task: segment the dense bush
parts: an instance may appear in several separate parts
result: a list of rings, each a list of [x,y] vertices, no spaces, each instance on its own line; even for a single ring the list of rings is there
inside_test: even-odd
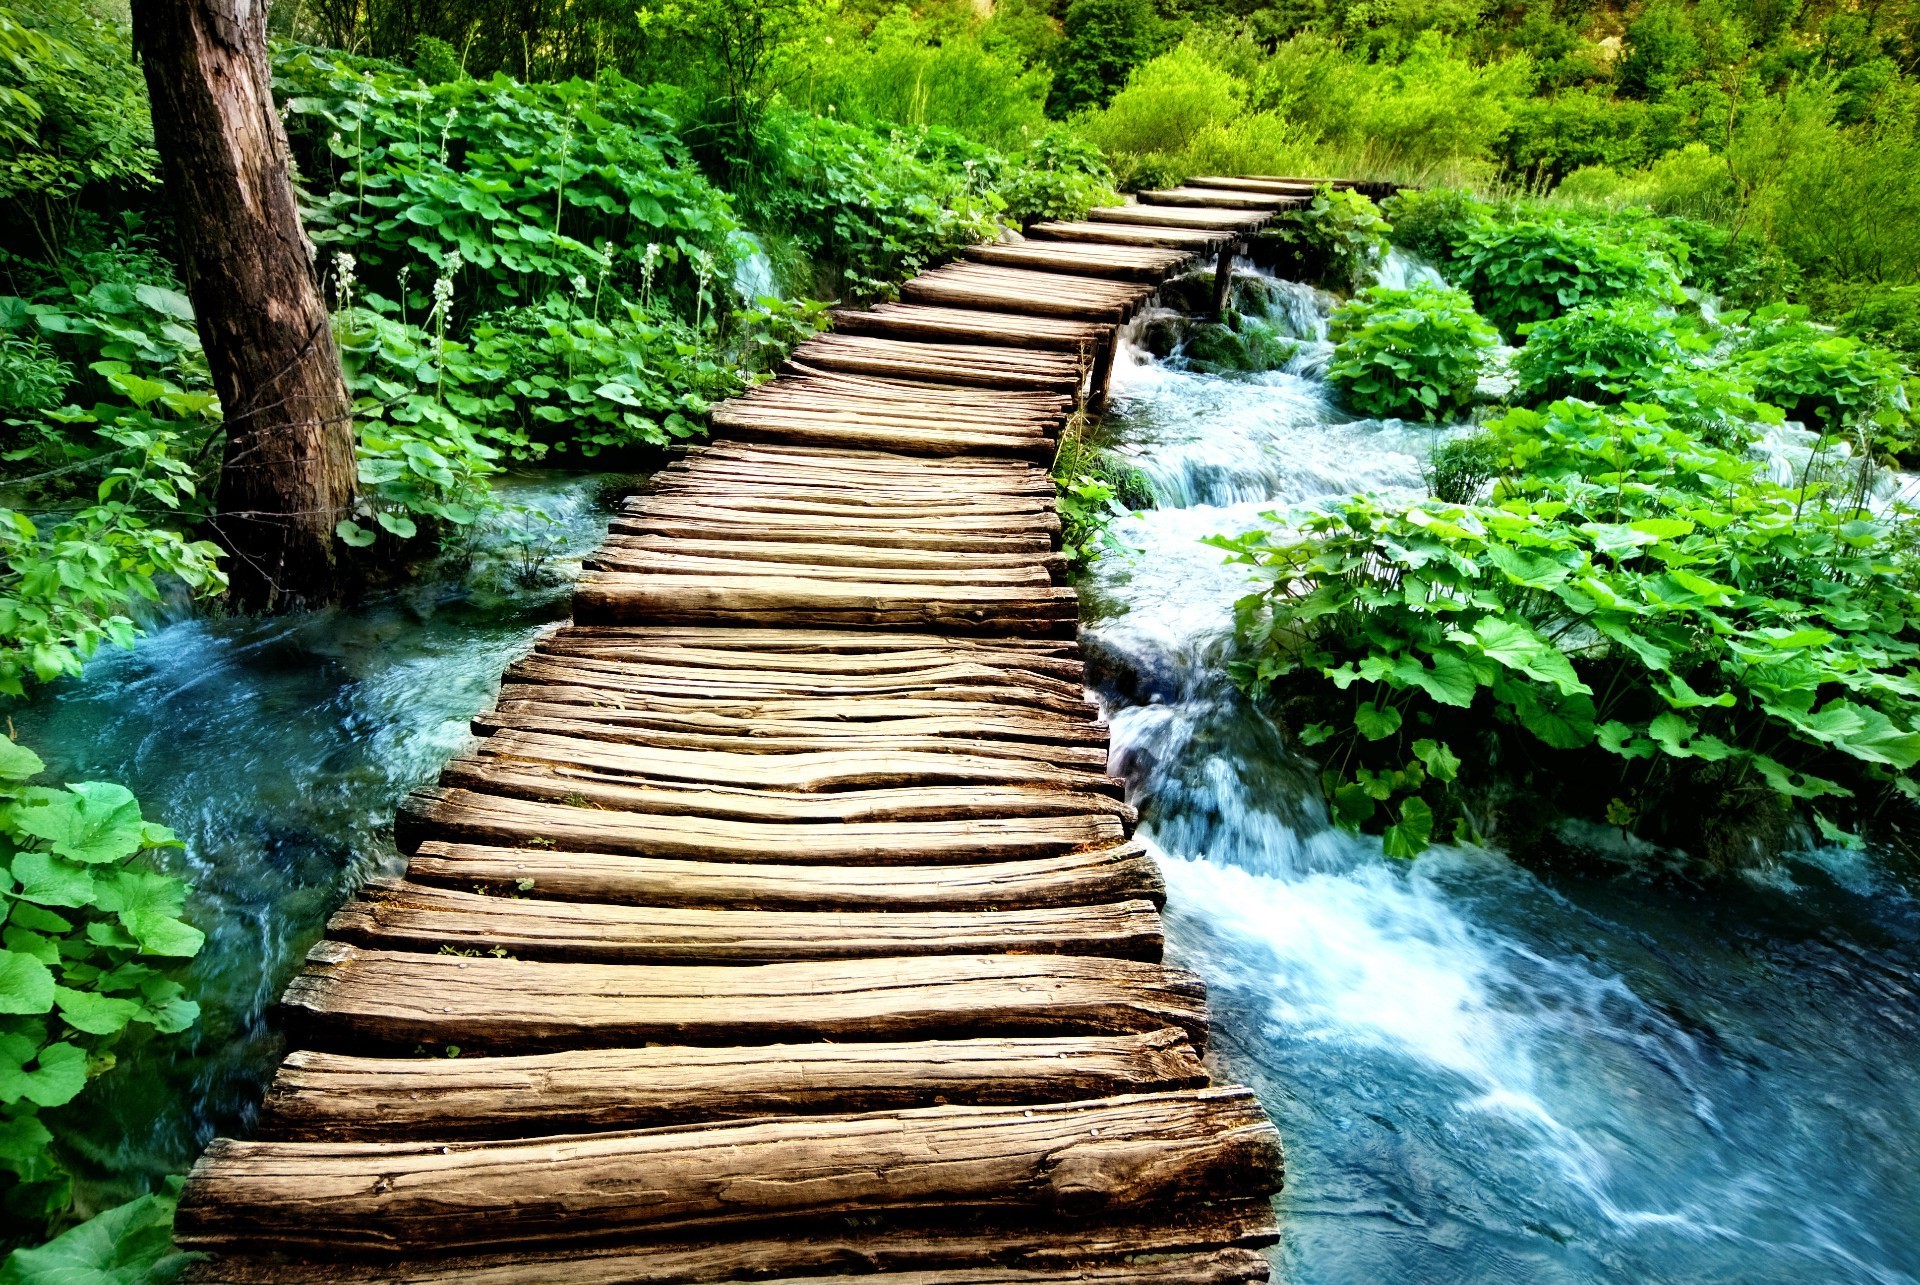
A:
[[[1464,248],[1468,237],[1493,211],[1464,189],[1454,188],[1404,189],[1387,198],[1380,208],[1391,224],[1390,243],[1444,270],[1449,270]]]
[[[1910,771],[1920,759],[1920,640],[1895,526],[1838,497],[1772,484],[1759,463],[1676,430],[1658,410],[1557,403],[1544,412],[1515,411],[1493,427],[1509,459],[1489,504],[1396,504],[1358,495],[1274,517],[1277,529],[1214,541],[1256,569],[1264,586],[1240,605],[1252,657],[1235,671],[1255,696],[1273,696],[1303,744],[1323,746],[1326,792],[1340,823],[1382,833],[1389,853],[1412,856],[1440,833],[1472,838],[1499,832],[1518,842],[1567,815],[1631,827],[1721,865],[1747,860],[1777,844],[1791,803],[1806,802],[1829,833],[1872,816],[1883,794],[1920,795]]]
[[[1517,388],[1533,400],[1546,401],[1575,396],[1602,402],[1620,400],[1659,381],[1662,373],[1692,353],[1701,353],[1709,346],[1702,336],[1676,326],[1674,318],[1644,301],[1583,304],[1554,319],[1533,325],[1512,366]]]
[[[1683,300],[1678,273],[1664,256],[1593,228],[1576,226],[1562,219],[1481,220],[1468,234],[1458,256],[1459,282],[1469,290],[1482,314],[1511,336],[1524,324],[1547,320],[1586,303],[1633,299],[1672,304]]]
[[[1054,51],[1055,77],[1048,106],[1056,116],[1106,105],[1134,71],[1160,51],[1165,39],[1165,25],[1151,0],[1072,0],[1062,19],[1062,39]]]
[[[1753,385],[1756,395],[1782,408],[1792,418],[1821,433],[1864,433],[1884,446],[1902,452],[1911,450],[1910,405],[1904,384],[1910,373],[1891,352],[1857,339],[1820,331],[1796,322],[1804,310],[1774,308],[1760,313],[1757,339],[1740,356],[1734,368]]]
[[[1497,344],[1498,336],[1475,312],[1466,294],[1421,283],[1406,291],[1372,286],[1331,314],[1328,337],[1337,345],[1327,374],[1353,408],[1366,415],[1442,420],[1456,418],[1473,397],[1487,353]]]
[[[1322,186],[1307,207],[1282,211],[1262,229],[1252,248],[1256,258],[1272,258],[1288,276],[1342,290],[1354,290],[1371,278],[1387,246],[1390,228],[1373,201],[1359,192]]]

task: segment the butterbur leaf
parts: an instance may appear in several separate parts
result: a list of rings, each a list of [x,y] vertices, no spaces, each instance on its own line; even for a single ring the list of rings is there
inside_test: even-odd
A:
[[[1333,797],[1336,823],[1350,829],[1357,829],[1373,817],[1378,806],[1364,785],[1357,782],[1349,782],[1336,788]]]
[[[1854,851],[1859,851],[1865,848],[1865,841],[1857,834],[1844,830],[1816,811],[1812,816],[1821,837],[1829,843]]]
[[[1431,808],[1425,801],[1416,796],[1405,799],[1401,804],[1399,820],[1383,832],[1383,850],[1386,856],[1406,859],[1415,857],[1430,846],[1434,820]]]
[[[11,781],[21,781],[29,779],[44,770],[45,764],[34,751],[10,739],[0,739],[0,779]]]
[[[1433,653],[1431,670],[1422,666],[1417,658],[1410,657],[1394,668],[1394,676],[1418,687],[1434,700],[1442,704],[1463,708],[1471,705],[1478,683],[1472,669],[1464,659],[1449,650]]]
[[[40,1247],[15,1250],[7,1259],[0,1285],[141,1285],[174,1279],[191,1258],[175,1249],[171,1238],[176,1196],[171,1192],[144,1196],[95,1216]]]
[[[1649,758],[1657,752],[1656,746],[1649,740],[1640,737],[1633,727],[1614,719],[1595,728],[1595,740],[1603,748],[1626,759]]]
[[[1476,622],[1472,631],[1461,640],[1478,645],[1482,653],[1508,667],[1555,686],[1562,694],[1590,693],[1591,689],[1578,678],[1564,655],[1549,642],[1524,624],[1511,620],[1488,617]]]
[[[1444,783],[1452,782],[1456,778],[1461,761],[1446,744],[1431,739],[1423,738],[1414,742],[1412,746],[1413,753],[1418,757],[1433,778]]]
[[[66,792],[46,791],[43,800],[24,800],[13,805],[8,814],[18,830],[46,841],[55,853],[87,864],[116,861],[140,850],[143,828],[138,801],[125,787],[110,783],[92,782],[69,785]]]
[[[54,977],[45,964],[31,956],[12,951],[0,950],[0,1014],[33,1014],[46,1013],[52,1009],[55,997]]]
[[[1731,707],[1737,702],[1734,693],[1726,692],[1711,697],[1705,696],[1696,691],[1678,674],[1672,674],[1665,680],[1656,680],[1652,685],[1675,709],[1688,709],[1706,707]]]
[[[12,875],[20,884],[19,895],[28,901],[48,906],[79,907],[91,904],[95,895],[94,877],[86,867],[49,853],[28,851],[16,854],[11,867]]]
[[[58,985],[55,989],[55,995],[62,1018],[77,1030],[94,1035],[109,1035],[122,1029],[140,1013],[140,1005],[130,1000],[104,996]]]
[[[1379,707],[1369,704],[1363,704],[1355,710],[1354,725],[1367,740],[1381,740],[1396,733],[1402,725],[1402,715],[1398,709],[1391,707]]]
[[[122,911],[119,918],[129,934],[139,942],[144,953],[156,955],[178,957],[190,957],[198,953],[205,940],[204,932],[174,917],[155,910]]]
[[[79,1094],[87,1082],[87,1054],[75,1044],[58,1042],[39,1049],[31,1069],[0,1062],[0,1096],[11,1102],[22,1097],[40,1107],[49,1108],[64,1105]]]
[[[1324,723],[1313,723],[1301,728],[1296,737],[1302,746],[1316,746],[1332,738],[1337,733],[1331,725]]]

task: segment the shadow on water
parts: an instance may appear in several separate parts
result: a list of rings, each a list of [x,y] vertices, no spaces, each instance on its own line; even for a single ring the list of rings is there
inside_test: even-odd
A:
[[[91,1199],[111,1204],[186,1166],[211,1136],[246,1131],[282,1048],[265,1013],[336,906],[368,875],[403,868],[390,836],[393,806],[468,741],[468,720],[491,702],[502,670],[545,624],[565,618],[578,559],[600,541],[612,494],[632,479],[546,473],[511,478],[498,489],[505,502],[532,511],[529,539],[553,555],[540,567],[522,557],[509,529],[484,537],[471,568],[441,565],[405,587],[344,608],[276,619],[185,619],[156,628],[130,653],[102,653],[79,681],[58,684],[11,713],[20,738],[47,759],[50,779],[113,779],[136,791],[148,816],[176,829],[188,847],[174,858],[196,885],[188,916],[209,935],[188,982],[204,1007],[201,1024],[182,1039],[122,1048],[121,1061],[55,1122]]]
[[[1420,495],[1420,461],[1436,430],[1348,417],[1318,373],[1325,359],[1309,345],[1284,370],[1246,377],[1203,376],[1139,358],[1118,371],[1116,415],[1119,439],[1153,480],[1163,507],[1123,524],[1137,553],[1103,558],[1088,584],[1086,641],[1114,726],[1114,753],[1168,873],[1170,955],[1210,980],[1219,1070],[1258,1089],[1289,1146],[1280,1269],[1291,1285],[1391,1282],[1896,1282],[1920,1280],[1920,902],[1903,879],[1873,859],[1830,850],[1800,853],[1767,874],[1706,886],[1540,872],[1488,851],[1440,848],[1409,864],[1384,859],[1377,844],[1328,828],[1309,764],[1291,754],[1279,730],[1219,678],[1231,651],[1231,605],[1247,583],[1198,537],[1250,527],[1277,505],[1359,489]]]

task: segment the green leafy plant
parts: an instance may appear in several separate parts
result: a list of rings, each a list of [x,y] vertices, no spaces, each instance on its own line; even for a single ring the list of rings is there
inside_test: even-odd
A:
[[[1485,220],[1468,233],[1458,255],[1459,282],[1470,291],[1480,312],[1507,334],[1517,334],[1521,326],[1550,319],[1586,303],[1631,299],[1675,305],[1684,299],[1677,270],[1669,260],[1658,253],[1591,228],[1559,220]]]
[[[1497,345],[1498,335],[1474,312],[1471,301],[1463,292],[1420,283],[1405,291],[1373,286],[1332,312],[1328,334],[1336,347],[1327,374],[1349,403],[1365,414],[1437,421],[1456,417],[1471,401],[1488,352]]]
[[[1303,744],[1324,747],[1326,793],[1340,823],[1382,834],[1388,853],[1412,856],[1443,832],[1470,839],[1504,826],[1521,837],[1569,815],[1629,826],[1719,866],[1752,860],[1782,841],[1791,804],[1807,805],[1824,829],[1870,824],[1891,796],[1920,796],[1920,647],[1902,517],[1873,517],[1847,497],[1771,483],[1758,463],[1675,428],[1659,408],[1565,402],[1509,415],[1491,427],[1509,458],[1489,503],[1398,503],[1357,495],[1273,517],[1280,529],[1215,540],[1263,582],[1240,606],[1251,657],[1233,671],[1254,696],[1274,699]]]
[[[1861,340],[1806,326],[1803,309],[1775,308],[1756,313],[1757,333],[1735,364],[1735,369],[1753,384],[1756,395],[1782,408],[1788,416],[1821,433],[1857,434],[1896,454],[1913,453],[1911,406],[1905,388],[1911,373],[1892,352]]]
[[[1348,290],[1358,288],[1374,271],[1386,247],[1391,229],[1370,197],[1349,189],[1338,189],[1322,185],[1307,208],[1283,211],[1260,234],[1255,255],[1277,255],[1291,273],[1302,279]]]
[[[1008,220],[1023,223],[1060,219],[1083,219],[1091,206],[1119,204],[1119,198],[1113,189],[1113,176],[1098,149],[1065,129],[1050,128],[1031,138],[1023,149],[1010,158],[1009,170],[998,186]]]
[[[1382,213],[1391,221],[1390,243],[1444,270],[1451,268],[1460,254],[1470,233],[1492,214],[1492,209],[1463,188],[1401,189],[1381,203]]]
[[[1537,401],[1576,396],[1599,401],[1614,401],[1658,381],[1661,371],[1711,347],[1703,335],[1678,328],[1673,317],[1642,300],[1583,304],[1556,318],[1529,326],[1525,346],[1515,355],[1512,366],[1517,388]]]
[[[182,918],[186,883],[155,865],[156,851],[181,846],[171,831],[144,820],[132,794],[119,785],[91,781],[58,789],[28,784],[45,766],[33,752],[11,741],[0,741],[0,842],[8,856],[0,887],[8,907],[0,965],[0,1167],[13,1174],[16,1185],[6,1204],[19,1215],[48,1217],[66,1208],[71,1182],[51,1152],[52,1135],[40,1120],[41,1111],[66,1104],[114,1063],[114,1049],[135,1025],[163,1034],[182,1033],[198,1019],[198,1008],[170,973],[177,961],[198,954],[204,936]]]

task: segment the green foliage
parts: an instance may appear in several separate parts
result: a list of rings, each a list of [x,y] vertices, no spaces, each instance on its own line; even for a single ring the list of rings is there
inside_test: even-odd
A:
[[[1072,0],[1063,17],[1063,39],[1053,55],[1056,74],[1048,107],[1055,116],[1063,116],[1082,109],[1104,107],[1138,69],[1161,50],[1165,41],[1165,25],[1150,0]]]
[[[880,295],[927,263],[994,234],[994,215],[1004,204],[992,189],[1001,159],[947,131],[931,129],[882,135],[842,121],[778,111],[767,120],[766,144],[773,159],[758,206],[770,229],[791,238],[819,264],[838,264],[844,285],[860,295]]]
[[[1880,345],[1895,352],[1910,366],[1920,361],[1920,286],[1874,288],[1851,300],[1838,323],[1843,333]]]
[[[1246,84],[1214,63],[1196,42],[1189,41],[1137,68],[1102,110],[1083,115],[1075,122],[1084,134],[1115,157],[1122,170],[1143,175],[1142,166],[1173,166],[1164,177],[1180,178],[1183,153],[1199,136],[1236,118],[1246,105]]]
[[[1820,433],[1851,433],[1864,428],[1878,442],[1900,452],[1911,448],[1910,406],[1904,383],[1911,374],[1892,352],[1854,338],[1823,332],[1803,324],[1804,309],[1776,306],[1757,313],[1758,339],[1737,359],[1736,370],[1752,382],[1756,395],[1782,408],[1786,414]]]
[[[1494,434],[1480,429],[1463,435],[1445,438],[1431,448],[1423,470],[1423,479],[1433,497],[1447,504],[1464,505],[1475,503],[1482,497],[1487,486],[1502,474],[1507,462],[1506,451]]]
[[[1005,204],[1004,217],[1011,222],[1026,223],[1044,220],[1083,219],[1092,206],[1119,204],[1119,198],[1113,189],[1113,175],[1098,149],[1066,129],[1048,128],[1030,139],[1024,149],[1010,158],[1010,169],[997,188]]]
[[[200,1010],[170,973],[177,961],[199,953],[204,935],[182,919],[186,883],[156,866],[155,852],[181,846],[171,832],[143,819],[138,801],[121,786],[93,781],[57,789],[27,783],[45,768],[37,754],[10,741],[0,741],[0,844],[7,856],[0,884],[8,908],[0,961],[0,1167],[15,1178],[6,1207],[24,1220],[44,1220],[66,1209],[71,1181],[49,1149],[53,1137],[39,1118],[42,1110],[65,1105],[114,1063],[114,1050],[136,1026],[171,1035],[193,1026]],[[38,1263],[56,1261],[67,1251],[48,1246]]]
[[[174,1280],[193,1259],[173,1247],[172,1226],[182,1180],[174,1177],[163,1192],[146,1195],[96,1215],[41,1246],[14,1250],[0,1268],[0,1285],[156,1285]]]
[[[1355,289],[1371,276],[1387,246],[1391,229],[1371,199],[1356,191],[1322,185],[1308,207],[1283,211],[1261,231],[1255,253],[1277,254],[1292,276],[1342,289]]]
[[[1920,744],[1920,645],[1897,523],[1829,496],[1770,483],[1758,463],[1674,428],[1657,408],[1558,402],[1543,412],[1515,411],[1492,427],[1509,459],[1491,503],[1398,505],[1358,495],[1288,514],[1283,530],[1214,541],[1254,568],[1265,586],[1240,605],[1255,657],[1235,670],[1252,693],[1266,696],[1280,677],[1300,676],[1288,693],[1304,742],[1327,745],[1326,789],[1339,821],[1385,834],[1389,852],[1416,852],[1438,825],[1466,838],[1487,832],[1505,807],[1516,816],[1545,802],[1553,815],[1639,817],[1643,830],[1715,861],[1733,860],[1794,801],[1814,801],[1829,824],[1868,815],[1889,790],[1912,794]],[[1505,782],[1478,765],[1508,763]]]
[[[1461,283],[1470,291],[1481,313],[1510,335],[1526,324],[1547,320],[1586,303],[1633,299],[1672,304],[1683,300],[1678,274],[1671,262],[1660,254],[1594,228],[1574,225],[1565,219],[1482,220],[1466,237],[1457,260]]]
[[[7,146],[0,164],[0,200],[18,207],[49,242],[55,240],[57,206],[91,185],[142,187],[153,182],[156,159],[151,147],[146,88],[132,57],[126,29],[78,0],[29,0],[0,10],[0,138]]]
[[[1492,209],[1461,188],[1405,189],[1387,198],[1380,207],[1390,223],[1390,243],[1442,269],[1450,268],[1462,252],[1469,236],[1492,214]]]
[[[1554,319],[1530,327],[1525,346],[1514,356],[1513,367],[1517,388],[1533,400],[1546,401],[1576,396],[1600,402],[1615,401],[1644,389],[1666,369],[1710,347],[1702,335],[1677,328],[1673,317],[1640,300],[1583,304]]]
[[[1421,283],[1406,291],[1372,286],[1332,313],[1328,336],[1336,345],[1327,375],[1354,408],[1365,414],[1438,421],[1457,417],[1471,401],[1488,352],[1498,343],[1498,335],[1474,312],[1471,300],[1462,292]]]
[[[1114,524],[1129,513],[1154,507],[1155,498],[1145,475],[1110,452],[1102,449],[1088,439],[1084,425],[1077,419],[1063,432],[1052,470],[1056,493],[1056,505],[1062,524],[1062,552],[1070,567],[1082,567],[1101,551],[1125,552],[1126,547],[1113,532]]]

